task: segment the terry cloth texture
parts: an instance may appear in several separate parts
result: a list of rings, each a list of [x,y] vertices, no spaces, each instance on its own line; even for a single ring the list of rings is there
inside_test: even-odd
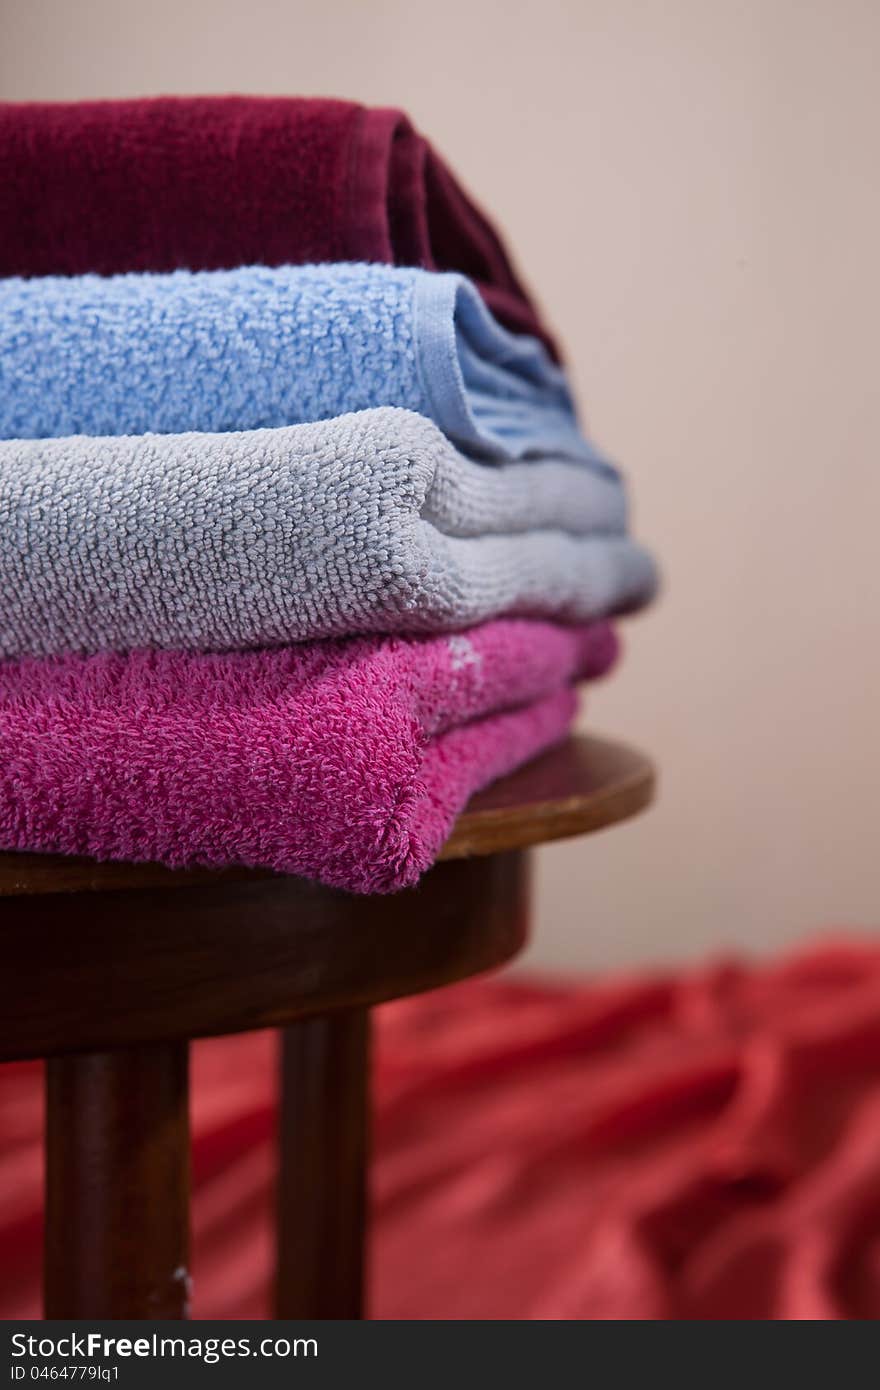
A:
[[[464,458],[429,420],[403,410],[386,408],[284,429],[226,433],[0,441],[0,657],[151,647],[221,650],[367,632],[445,632],[511,613],[581,621],[637,607],[649,599],[655,583],[651,558],[625,535],[625,498],[620,482],[581,463],[558,461],[486,464]]]
[[[388,891],[411,885],[433,861],[469,795],[565,736],[576,706],[571,681],[604,672],[615,659],[615,637],[607,625],[578,629],[509,620],[448,637],[425,639],[353,639],[261,652],[214,655],[151,653],[0,664],[0,847],[173,865],[257,864],[358,892]]]
[[[399,110],[374,110],[337,100],[252,98],[232,96],[59,104],[0,104],[0,275],[37,275],[231,268],[243,264],[277,265],[347,260],[380,262],[459,271],[473,278],[496,316],[514,330],[547,337],[494,228],[461,189],[447,167]]]
[[[488,457],[521,457],[542,452],[589,458],[592,454],[580,431],[564,376],[536,339],[508,333],[491,317],[471,284],[457,275],[377,266],[344,264],[271,269],[257,266],[230,271],[0,281],[0,436],[13,437],[248,429],[311,421],[381,405],[403,406],[429,416],[465,451]]]

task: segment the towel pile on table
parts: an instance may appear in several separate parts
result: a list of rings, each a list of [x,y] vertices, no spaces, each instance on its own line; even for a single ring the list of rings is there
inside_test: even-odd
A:
[[[432,862],[469,794],[565,735],[574,711],[573,682],[608,670],[617,650],[609,618],[647,603],[656,585],[652,558],[630,538],[621,476],[584,437],[552,342],[511,268],[500,239],[403,115],[326,100],[207,99],[0,107],[0,696],[0,846],[179,864],[251,863],[310,876],[353,891],[406,887]]]

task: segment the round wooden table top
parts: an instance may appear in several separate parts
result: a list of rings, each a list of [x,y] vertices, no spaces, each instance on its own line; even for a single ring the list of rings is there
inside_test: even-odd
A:
[[[0,992],[0,1060],[95,1051],[273,1026],[344,1009],[361,1008],[463,979],[509,961],[524,946],[529,926],[529,871],[522,848],[599,829],[633,815],[651,801],[654,769],[638,752],[595,738],[573,738],[475,797],[453,830],[440,863],[408,891],[384,895],[351,895],[304,879],[245,868],[175,871],[156,864],[133,865],[29,854],[0,855],[0,918],[6,959]]]
[[[620,744],[594,737],[575,736],[477,794],[459,818],[439,858],[446,860],[488,855],[588,833],[627,819],[646,807],[652,800],[656,778],[652,764],[644,755]],[[157,864],[130,864],[34,853],[0,853],[0,897],[67,892],[182,886],[222,879],[244,880],[274,877],[269,870],[233,866],[220,870],[203,868],[176,870]]]
[[[653,798],[656,780],[654,766],[644,755],[624,745],[594,737],[574,736],[475,796],[457,822],[439,858],[452,859],[522,848],[593,832],[629,818],[646,808]]]

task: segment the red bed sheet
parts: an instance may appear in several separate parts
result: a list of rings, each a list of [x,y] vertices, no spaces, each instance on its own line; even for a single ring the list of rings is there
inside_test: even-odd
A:
[[[378,1013],[371,1316],[410,1319],[870,1319],[880,1315],[880,948],[870,940],[836,939],[770,964],[721,963],[698,969],[556,985],[485,979],[386,1007]],[[199,1042],[194,1048],[194,1316],[240,1318],[268,1316],[275,1087],[274,1039],[266,1033]],[[0,1066],[0,1316],[39,1316],[42,1097],[38,1064]]]

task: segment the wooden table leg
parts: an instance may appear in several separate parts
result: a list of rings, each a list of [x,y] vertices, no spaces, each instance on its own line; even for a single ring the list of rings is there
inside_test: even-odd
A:
[[[282,1029],[282,1094],[281,1098],[276,1313],[278,1318],[355,1319],[362,1317],[368,1139],[369,1074],[369,1017],[366,1009],[334,1013]]]
[[[59,1057],[47,1061],[45,1316],[62,1319],[176,1319],[188,1316],[189,1173],[188,1044],[175,1042],[116,1051]]]

